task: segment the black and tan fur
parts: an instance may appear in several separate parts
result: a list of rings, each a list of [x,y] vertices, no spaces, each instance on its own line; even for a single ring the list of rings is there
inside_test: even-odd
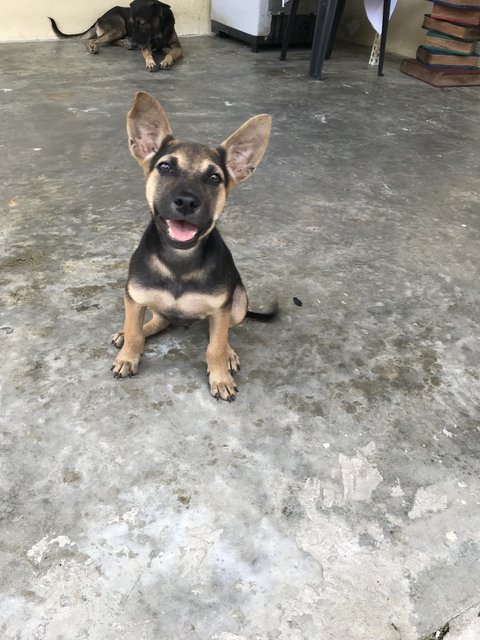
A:
[[[166,114],[159,103],[148,93],[138,92],[127,118],[127,129],[131,153],[143,169],[146,180],[146,197],[152,213],[152,219],[131,259],[125,295],[125,327],[114,336],[113,343],[121,349],[112,366],[115,377],[128,377],[137,373],[145,338],[162,330],[170,324],[190,324],[196,320],[208,318],[210,334],[206,357],[211,395],[217,398],[233,401],[237,388],[232,374],[239,369],[239,358],[228,342],[228,329],[241,322],[247,313],[247,296],[231,254],[215,225],[223,209],[229,190],[252,174],[262,158],[268,143],[271,126],[271,116],[259,115],[249,119],[217,148],[193,142],[180,141],[173,136]],[[152,318],[144,324],[145,309],[151,310]],[[248,313],[256,317],[262,314]]]
[[[100,47],[111,44],[124,47],[128,49],[140,48],[144,58],[147,70],[170,69],[176,61],[183,57],[183,52],[176,33],[174,16],[169,6],[157,0],[133,0],[128,7],[114,7],[101,16],[92,26],[83,33],[75,34],[65,34],[60,31],[54,19],[50,18],[52,28],[57,37],[64,39],[77,39],[86,40],[86,48],[89,53],[98,53]],[[161,51],[166,55],[157,66],[153,56],[153,51]]]

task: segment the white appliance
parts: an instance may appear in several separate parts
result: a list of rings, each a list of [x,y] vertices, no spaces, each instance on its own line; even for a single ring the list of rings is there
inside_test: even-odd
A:
[[[278,44],[282,41],[278,26],[279,19],[283,15],[281,29],[286,25],[286,17],[290,10],[291,2],[287,2],[284,8],[281,0],[212,0],[211,16],[212,22],[212,31],[218,35],[227,34],[245,41],[252,45],[252,49],[257,50],[259,45],[273,43]],[[297,22],[308,16],[314,25],[314,15],[317,5],[317,0],[303,0],[300,6],[303,16],[297,15]]]

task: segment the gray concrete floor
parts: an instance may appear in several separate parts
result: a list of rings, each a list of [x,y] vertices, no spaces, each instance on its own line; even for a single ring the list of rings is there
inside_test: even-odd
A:
[[[309,51],[293,50],[287,63],[279,63],[277,50],[253,54],[242,43],[205,37],[184,39],[186,57],[172,72],[146,73],[139,53],[111,48],[89,58],[79,43],[3,44],[0,90],[1,251],[1,568],[0,634],[3,639],[180,640],[417,640],[421,638],[471,639],[480,637],[479,326],[479,90],[474,88],[439,90],[399,74],[399,59],[388,59],[383,80],[367,67],[367,49],[337,49],[320,84],[306,79]],[[272,326],[246,322],[233,331],[232,342],[242,359],[237,402],[216,403],[208,394],[204,363],[207,327],[174,328],[148,342],[138,377],[114,381],[109,368],[115,352],[108,342],[123,320],[122,292],[129,258],[148,219],[141,173],[126,149],[125,116],[135,90],[148,90],[163,102],[177,136],[217,144],[253,113],[269,112],[274,118],[270,148],[255,177],[232,194],[220,225],[257,309],[277,296],[282,314]]]

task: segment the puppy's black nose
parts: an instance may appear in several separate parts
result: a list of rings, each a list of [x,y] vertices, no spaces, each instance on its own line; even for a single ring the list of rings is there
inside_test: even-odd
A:
[[[186,216],[194,213],[199,208],[200,204],[199,200],[196,196],[188,194],[183,194],[175,198],[174,203],[175,209],[180,213]]]

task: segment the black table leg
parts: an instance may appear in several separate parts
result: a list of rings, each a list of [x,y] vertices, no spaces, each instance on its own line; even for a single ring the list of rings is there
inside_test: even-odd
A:
[[[286,30],[283,40],[281,52],[280,56],[280,60],[285,60],[287,52],[291,39],[295,20],[299,3],[300,0],[293,0],[292,4],[288,18]]]
[[[384,75],[383,72],[386,44],[389,21],[390,16],[391,0],[384,0],[383,5],[382,31],[381,33],[380,48],[378,70],[378,76],[382,77]]]
[[[336,10],[337,0],[318,0],[317,13],[312,47],[309,76],[312,79],[320,80],[323,66],[329,42]]]

